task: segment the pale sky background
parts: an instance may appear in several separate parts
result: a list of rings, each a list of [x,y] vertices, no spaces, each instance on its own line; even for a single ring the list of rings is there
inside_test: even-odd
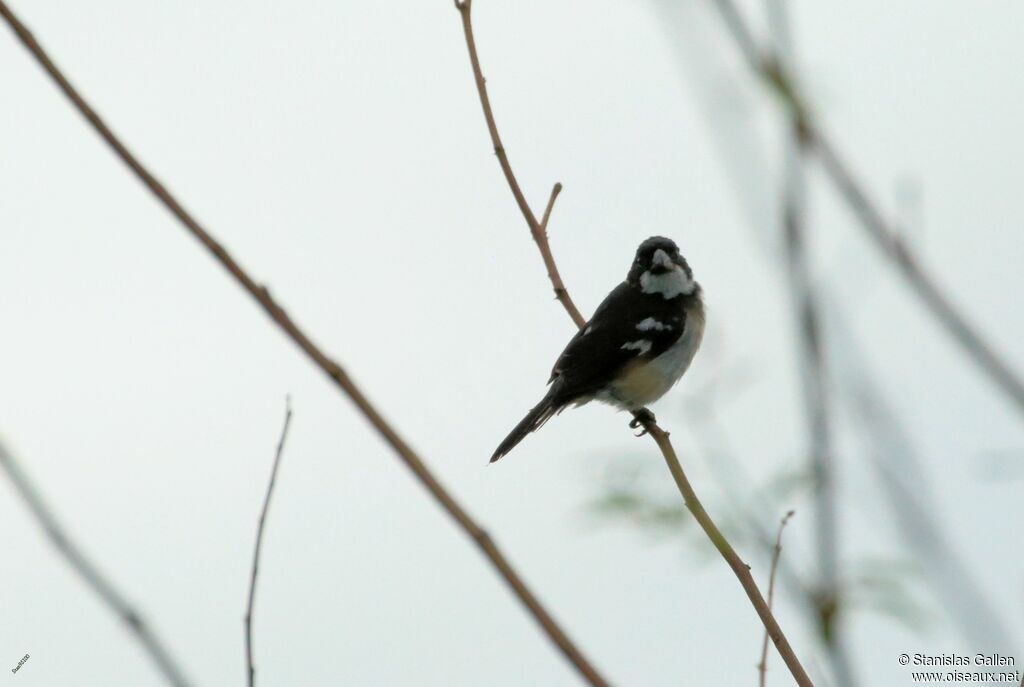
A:
[[[567,630],[616,685],[754,685],[762,627],[728,567],[692,545],[691,527],[668,539],[596,519],[588,507],[612,458],[644,465],[667,498],[674,490],[652,442],[630,438],[625,417],[599,405],[564,413],[495,467],[485,466],[493,447],[542,394],[549,366],[572,332],[494,158],[474,90],[457,12],[450,1],[280,3],[20,0],[11,4],[78,87],[154,171],[348,371],[494,537]],[[243,683],[242,617],[257,515],[289,392],[296,412],[267,532],[256,614],[257,679],[260,685],[564,685],[579,681],[481,557],[357,414],[124,169],[5,29],[0,32],[0,434],[90,556],[144,612],[197,686]],[[729,486],[738,496],[802,464],[803,428],[784,275],[756,239],[752,219],[771,237],[775,216],[763,202],[780,185],[780,122],[769,99],[745,73],[709,2],[659,0],[477,0],[474,16],[483,65],[505,143],[525,191],[539,211],[554,181],[566,184],[551,221],[552,247],[576,303],[588,313],[624,275],[639,240],[661,233],[677,240],[707,292],[710,328],[704,349],[679,387],[655,407],[713,515],[725,518],[723,495],[702,457],[682,408],[719,373],[739,365],[753,370],[750,386],[721,407],[719,418],[753,483]],[[1020,306],[1024,92],[1024,5],[1014,1],[801,2],[791,4],[802,74],[827,128],[889,211],[908,182],[921,188],[920,220],[911,235],[928,267],[1017,369],[1024,372],[1024,314]],[[844,310],[848,333],[828,333],[836,346],[853,336],[917,449],[941,526],[1011,633],[1009,646],[972,645],[956,630],[923,580],[910,580],[930,616],[918,632],[878,613],[853,612],[848,642],[861,685],[911,685],[899,653],[1014,653],[1024,663],[1023,422],[929,319],[816,175],[811,199],[816,272]],[[62,562],[5,480],[0,486],[0,685],[163,685],[137,644]],[[855,426],[844,418],[839,435],[843,561],[913,559],[900,542]],[[813,511],[806,494],[756,515],[770,529],[787,507],[797,508],[784,555],[801,571],[812,570]],[[797,603],[781,592],[776,612],[797,651],[816,676],[827,666]],[[720,142],[731,124],[751,137],[743,200]],[[768,562],[749,541],[740,549],[763,584]],[[771,684],[790,684],[780,660],[772,655]],[[746,2],[760,32],[762,5]]]

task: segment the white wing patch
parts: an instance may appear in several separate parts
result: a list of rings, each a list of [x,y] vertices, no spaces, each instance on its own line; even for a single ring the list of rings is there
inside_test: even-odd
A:
[[[626,367],[626,374],[611,383],[608,387],[597,394],[597,399],[623,409],[636,409],[654,402],[667,392],[687,370],[702,341],[705,318],[703,307],[696,307],[687,312],[686,325],[681,336],[669,349],[652,360]],[[641,340],[625,344],[622,348],[642,348],[649,341]]]
[[[673,271],[655,275],[646,270],[640,277],[641,290],[645,293],[652,294],[656,293],[662,295],[667,301],[681,294],[693,294],[696,284],[685,272],[681,267],[677,266]]]
[[[661,322],[652,317],[648,317],[636,324],[636,329],[640,331],[668,331],[672,330],[672,326]]]
[[[620,349],[631,350],[637,350],[641,356],[650,351],[652,347],[652,342],[648,340],[642,339],[636,341],[628,342],[622,345]]]

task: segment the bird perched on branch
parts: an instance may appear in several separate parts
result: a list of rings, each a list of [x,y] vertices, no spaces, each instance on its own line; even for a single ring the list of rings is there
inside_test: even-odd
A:
[[[528,434],[538,429],[554,415],[570,405],[578,406],[596,400],[636,413],[665,394],[685,373],[702,342],[705,320],[701,286],[693,279],[692,271],[672,240],[653,236],[641,243],[625,281],[618,285],[599,306],[590,320],[570,341],[553,366],[547,393],[498,447],[491,458],[492,463],[510,452]],[[630,423],[633,428],[641,422],[639,418]],[[654,419],[647,410],[644,418]]]

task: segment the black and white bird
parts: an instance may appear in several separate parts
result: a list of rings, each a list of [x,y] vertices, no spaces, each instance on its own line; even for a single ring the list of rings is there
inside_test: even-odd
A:
[[[625,281],[618,285],[601,303],[588,323],[573,337],[557,360],[550,376],[548,392],[498,447],[491,458],[493,463],[509,452],[528,434],[538,429],[550,418],[570,405],[578,406],[596,400],[630,411],[638,410],[662,397],[686,372],[702,341],[705,321],[701,287],[693,278],[692,271],[672,240],[653,236],[641,243]]]

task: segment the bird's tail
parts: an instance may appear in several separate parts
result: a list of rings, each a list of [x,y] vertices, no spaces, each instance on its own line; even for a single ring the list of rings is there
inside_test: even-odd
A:
[[[525,416],[502,442],[495,451],[490,460],[491,464],[508,453],[530,433],[538,429],[554,415],[560,411],[562,406],[555,401],[557,380],[543,399]]]

